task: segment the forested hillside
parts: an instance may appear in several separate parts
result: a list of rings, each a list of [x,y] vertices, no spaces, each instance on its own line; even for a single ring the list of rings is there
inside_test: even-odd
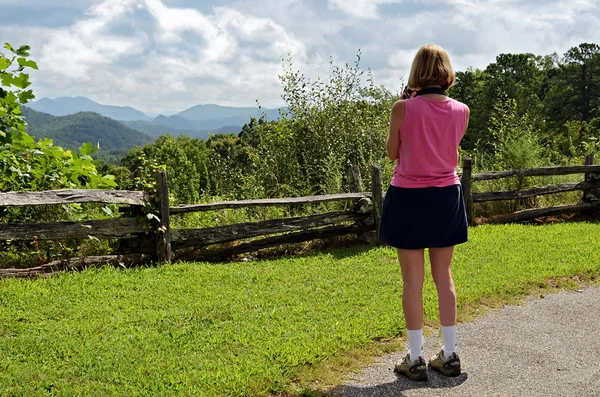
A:
[[[142,146],[152,141],[152,137],[145,133],[128,127],[112,119],[90,112],[82,112],[66,116],[54,116],[36,111],[27,107],[22,107],[23,115],[27,123],[27,130],[29,134],[37,138],[51,138],[56,145],[75,150],[85,143],[91,143],[95,145],[99,145],[102,150],[121,149],[129,149],[135,146]]]

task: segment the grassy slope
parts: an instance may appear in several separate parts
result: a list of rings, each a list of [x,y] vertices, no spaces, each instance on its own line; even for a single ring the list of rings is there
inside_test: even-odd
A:
[[[337,251],[310,256],[251,263],[207,264],[181,264],[156,268],[129,270],[102,269],[38,280],[2,280],[0,286],[0,395],[46,395],[49,391],[62,395],[261,395],[290,391],[293,385],[308,385],[312,379],[326,375],[318,369],[329,363],[344,364],[340,358],[373,341],[397,337],[405,327],[400,308],[401,280],[393,249],[381,248],[361,251]],[[540,226],[482,226],[471,230],[471,242],[458,248],[454,270],[459,296],[459,316],[462,321],[472,318],[482,306],[496,306],[548,286],[547,280],[578,275],[580,280],[593,280],[600,272],[600,224],[581,223]],[[425,288],[425,314],[427,323],[434,325],[437,318],[437,304],[431,277],[427,277]]]

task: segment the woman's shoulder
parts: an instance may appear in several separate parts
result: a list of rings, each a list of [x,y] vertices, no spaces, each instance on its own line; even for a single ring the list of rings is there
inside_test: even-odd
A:
[[[464,103],[456,99],[452,98],[450,98],[457,106],[461,107],[466,110],[469,111],[469,106]]]
[[[408,100],[401,99],[394,102],[394,103],[392,107],[392,111],[396,109],[400,109],[405,108],[406,104],[407,101],[408,103]]]
[[[402,100],[402,99],[395,102],[392,107],[392,115],[403,115],[405,111],[407,104],[408,100]]]

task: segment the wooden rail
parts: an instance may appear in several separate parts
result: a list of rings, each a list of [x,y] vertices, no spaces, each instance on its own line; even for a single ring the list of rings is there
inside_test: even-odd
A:
[[[369,197],[368,193],[347,193],[343,194],[334,194],[314,196],[287,198],[259,199],[255,200],[246,200],[222,202],[179,206],[170,208],[170,214],[178,214],[228,209],[274,206],[282,206],[300,204],[313,204],[336,201],[354,201]]]
[[[540,187],[536,187],[526,190],[480,192],[472,193],[473,197],[473,202],[481,202],[518,199],[565,192],[592,189],[598,185],[586,182],[575,182],[573,183],[567,183]]]
[[[481,173],[473,175],[472,180],[475,181],[492,180],[518,176],[528,177],[535,176],[547,176],[566,175],[593,172],[600,172],[600,165],[584,165],[582,166],[550,167],[548,167],[503,171],[497,171]]]
[[[149,232],[149,225],[141,220],[134,218],[125,217],[116,219],[75,222],[42,223],[24,224],[0,224],[0,240],[27,241],[32,241],[35,236],[39,240],[56,240],[86,238],[89,236],[100,238],[120,238],[135,234],[143,234]]]
[[[514,223],[546,216],[554,216],[572,213],[582,212],[600,208],[600,202],[594,203],[582,203],[571,205],[563,205],[543,208],[518,211],[511,214],[501,215],[495,216],[488,219],[486,223]]]
[[[194,229],[172,230],[173,242],[173,249],[178,249],[194,247],[200,247],[215,244],[219,244],[256,237],[293,231],[297,230],[308,229],[332,225],[340,223],[350,222],[359,223],[367,221],[371,216],[370,214],[364,214],[347,211],[341,211],[301,217],[270,220],[250,223],[245,223],[200,229]]]
[[[16,278],[33,277],[54,273],[60,271],[66,271],[81,270],[95,266],[108,264],[116,266],[133,267],[144,265],[150,263],[153,259],[152,255],[136,254],[131,254],[127,255],[90,256],[82,258],[71,258],[59,260],[31,268],[22,269],[16,268],[4,269],[0,269],[0,277],[18,277]]]
[[[220,259],[234,255],[250,252],[254,252],[262,249],[280,246],[286,244],[300,243],[317,239],[321,239],[342,236],[350,234],[360,234],[373,230],[373,227],[365,224],[356,223],[351,225],[343,225],[331,226],[319,229],[302,231],[278,236],[269,237],[246,243],[244,243],[231,247],[197,253],[193,258],[198,259]]]
[[[463,158],[463,167],[462,184],[468,221],[471,226],[474,222],[473,203],[477,203],[493,201],[519,199],[572,191],[583,191],[583,202],[575,205],[567,205],[535,209],[529,209],[509,214],[500,215],[489,218],[485,222],[494,223],[501,223],[520,222],[546,216],[553,216],[571,213],[584,212],[592,212],[598,210],[600,201],[600,166],[594,164],[593,155],[587,155],[583,166],[555,167],[501,171],[481,173],[472,175],[472,160],[467,157]],[[472,185],[474,181],[492,180],[517,176],[523,177],[578,174],[576,173],[585,173],[583,182],[567,183],[537,187],[524,190],[480,192],[473,192]]]
[[[146,193],[140,191],[96,190],[80,190],[58,190],[35,192],[16,192],[0,193],[0,206],[30,206],[43,205],[66,204],[100,203],[109,204],[123,204],[141,206],[146,205],[149,197]]]

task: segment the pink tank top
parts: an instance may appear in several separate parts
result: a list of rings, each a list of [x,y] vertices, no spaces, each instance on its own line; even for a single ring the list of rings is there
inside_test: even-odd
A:
[[[391,183],[394,186],[408,188],[442,187],[460,184],[460,180],[456,173],[456,168],[458,164],[458,146],[464,134],[467,120],[466,106],[460,102],[453,99],[441,100],[434,100],[419,96],[405,101],[405,113],[403,123],[400,129],[400,140],[399,157]]]

